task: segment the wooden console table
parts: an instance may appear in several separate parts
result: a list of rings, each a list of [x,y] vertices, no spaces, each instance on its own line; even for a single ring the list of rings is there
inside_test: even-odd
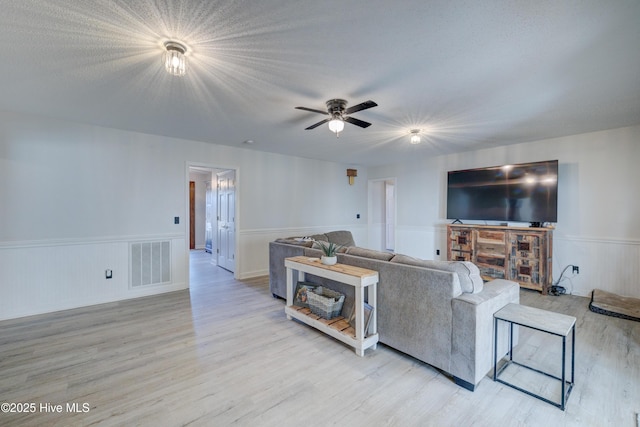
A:
[[[378,272],[371,270],[343,264],[327,265],[322,264],[319,259],[302,256],[285,258],[285,265],[287,273],[287,300],[285,310],[288,319],[294,318],[327,334],[353,347],[359,356],[364,356],[364,349],[377,347],[378,337],[376,319],[376,309],[377,285],[379,278]],[[304,281],[306,273],[347,284],[355,288],[355,330],[349,327],[348,322],[343,318],[326,320],[314,315],[307,309],[301,309],[293,305],[293,301],[296,282],[294,282],[294,270],[298,271],[298,281]],[[368,303],[374,307],[369,327],[370,332],[367,337],[364,328],[364,290],[368,286]]]

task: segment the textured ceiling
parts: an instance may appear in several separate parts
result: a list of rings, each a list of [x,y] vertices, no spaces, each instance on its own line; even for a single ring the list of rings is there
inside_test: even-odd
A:
[[[109,127],[361,165],[384,164],[414,158],[640,124],[640,0],[433,1],[343,0],[186,1],[168,0],[3,0],[0,18],[0,50],[3,59],[0,74],[0,109],[39,114]],[[338,140],[324,125],[308,132],[303,129],[325,117],[293,108],[299,105],[323,110],[326,99],[345,98],[352,105],[371,99],[380,106],[353,115],[374,124],[365,130],[348,124]],[[187,44],[189,67],[186,77],[172,77],[161,68],[162,43],[170,38]],[[413,127],[423,129],[423,144],[410,146],[408,134]]]

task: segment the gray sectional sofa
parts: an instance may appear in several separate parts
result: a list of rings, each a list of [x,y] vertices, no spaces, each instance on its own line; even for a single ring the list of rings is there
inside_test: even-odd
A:
[[[379,278],[376,309],[379,338],[380,342],[437,368],[452,376],[456,384],[472,391],[492,368],[493,356],[493,314],[507,304],[519,302],[519,285],[515,282],[499,279],[483,283],[476,265],[466,262],[430,261],[357,247],[349,231],[336,231],[308,237],[317,240],[325,240],[343,245],[343,251],[338,256],[338,262],[379,271]],[[269,242],[270,289],[274,297],[286,298],[286,270],[284,266],[284,258],[298,256],[320,257],[320,251],[312,247],[313,241],[299,238],[287,238]],[[307,280],[325,285],[347,295],[342,311],[348,313],[353,304],[354,293],[352,287],[307,274]],[[506,354],[508,339],[506,325],[500,325],[500,343],[505,345],[498,349],[500,356]]]

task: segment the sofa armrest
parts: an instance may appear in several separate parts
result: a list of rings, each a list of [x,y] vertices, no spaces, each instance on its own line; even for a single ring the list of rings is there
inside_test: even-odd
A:
[[[269,280],[270,290],[273,296],[286,299],[286,269],[284,265],[284,258],[293,257],[303,255],[304,251],[307,247],[299,245],[294,245],[277,242],[269,242]]]
[[[482,291],[475,294],[465,293],[460,295],[452,300],[453,319],[452,338],[452,372],[458,381],[459,379],[475,387],[480,381],[493,367],[493,337],[494,331],[493,314],[509,303],[519,303],[519,283],[501,279],[497,279],[492,281],[485,283]],[[506,324],[499,325],[500,343],[503,343],[498,350],[500,355],[505,355],[508,345],[508,329]]]

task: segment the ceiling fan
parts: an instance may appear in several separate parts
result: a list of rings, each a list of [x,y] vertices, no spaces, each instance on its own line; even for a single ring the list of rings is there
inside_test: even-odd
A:
[[[294,107],[298,109],[323,114],[331,116],[329,117],[304,129],[307,130],[311,130],[325,123],[329,123],[329,129],[336,134],[337,138],[344,127],[344,123],[347,122],[363,128],[366,128],[372,124],[349,116],[351,114],[355,112],[360,111],[377,106],[377,104],[371,100],[346,108],[347,104],[347,101],[343,99],[332,99],[326,102],[327,111],[325,111],[304,107]]]

